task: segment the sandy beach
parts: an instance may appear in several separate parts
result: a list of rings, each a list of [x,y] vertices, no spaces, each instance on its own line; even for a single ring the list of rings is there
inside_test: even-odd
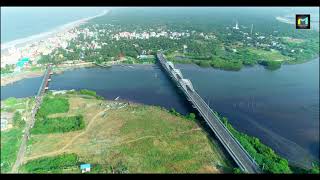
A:
[[[6,55],[8,52],[9,54],[8,49],[13,46],[16,48],[30,46],[35,43],[41,41],[45,41],[49,38],[54,37],[60,33],[62,33],[70,30],[80,25],[84,24],[90,20],[97,17],[102,16],[110,12],[106,10],[101,13],[97,15],[85,18],[65,24],[54,29],[50,31],[20,39],[12,41],[7,43],[1,44],[1,56]],[[44,71],[44,69],[42,70],[33,71],[27,70],[22,70],[21,72],[15,73],[8,75],[1,75],[1,86],[5,86],[9,84],[13,83],[26,78],[30,78],[39,77],[43,75]],[[83,67],[92,66],[92,63],[82,63],[78,64],[73,64],[72,67],[71,67],[67,65],[59,65],[56,69],[55,73],[60,73],[64,71],[69,69]]]
[[[110,10],[106,10],[101,13],[97,15],[85,18],[75,21],[68,23],[53,29],[53,30],[30,36],[25,38],[19,39],[5,43],[2,43],[1,46],[1,54],[4,55],[7,53],[8,53],[8,49],[11,47],[17,47],[15,48],[23,47],[30,44],[30,45],[34,43],[42,40],[44,41],[49,38],[52,37],[56,36],[59,33],[71,30],[72,29],[79,26],[79,25],[84,24],[88,21],[94,18],[102,16],[108,13],[109,11]]]

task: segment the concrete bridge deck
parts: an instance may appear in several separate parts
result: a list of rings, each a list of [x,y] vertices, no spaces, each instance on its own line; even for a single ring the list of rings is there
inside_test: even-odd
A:
[[[52,73],[52,66],[50,63],[47,67],[47,68],[43,77],[43,79],[36,96],[35,99],[36,103],[34,108],[32,109],[31,118],[29,122],[26,126],[22,140],[17,156],[15,163],[12,168],[11,172],[13,173],[17,173],[19,170],[19,166],[22,164],[25,152],[28,139],[29,139],[30,133],[31,128],[34,126],[35,120],[35,116],[42,102],[43,95],[45,91],[48,87],[48,82],[51,80],[50,77]]]
[[[175,69],[171,62],[167,62],[162,53],[158,53],[157,58],[166,73],[170,76],[173,81],[180,89],[184,94],[189,102],[191,103],[194,108],[196,108],[201,115],[207,123],[216,136],[233,159],[242,171],[249,173],[261,173],[259,166],[252,158],[226,127],[224,125],[218,117],[198,94],[194,89],[190,80],[186,79],[183,79],[180,70]]]

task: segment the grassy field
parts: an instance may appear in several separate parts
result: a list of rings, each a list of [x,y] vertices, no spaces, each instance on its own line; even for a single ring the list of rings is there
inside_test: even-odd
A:
[[[23,134],[23,130],[25,126],[25,120],[27,120],[28,121],[31,114],[31,108],[33,107],[34,103],[34,98],[18,98],[20,99],[13,98],[9,98],[1,102],[2,107],[1,109],[1,113],[9,113],[22,115],[19,118],[19,122],[14,123],[13,124],[13,119],[8,119],[11,125],[12,123],[13,127],[9,129],[2,131],[1,132],[1,168],[1,173],[6,173],[10,172],[13,165],[16,159],[17,152],[18,152],[21,141],[22,136]]]
[[[248,48],[249,51],[253,53],[258,55],[261,58],[265,60],[272,61],[284,61],[291,60],[291,58],[283,55],[278,51],[274,50],[275,51],[269,51],[253,48]]]
[[[21,141],[22,134],[22,129],[20,128],[14,128],[7,131],[1,132],[1,173],[5,173],[10,172],[13,165],[16,159],[17,152],[18,152]]]
[[[72,94],[67,94],[70,105],[68,114],[79,114],[83,115],[85,124],[85,129],[76,131],[62,133],[36,134],[32,134],[28,146],[25,160],[26,166],[38,166],[37,163],[29,164],[40,158],[56,158],[65,153],[69,154],[74,153],[79,157],[79,162],[92,163],[94,172],[113,173],[165,173],[190,173],[194,172],[209,173],[220,173],[232,171],[232,166],[229,161],[223,154],[216,143],[206,136],[208,135],[193,121],[182,117],[176,116],[159,107],[139,105],[130,103],[83,98],[78,95]],[[36,167],[21,168],[21,172],[33,172]],[[80,169],[70,168],[71,172],[78,173]],[[63,170],[56,170],[55,172],[63,172]],[[58,114],[63,117],[63,112]]]
[[[70,173],[78,170],[80,173],[78,166],[80,165],[79,158],[76,154],[63,154],[53,157],[47,157],[41,158],[31,161],[26,164],[24,164],[21,168],[22,171],[38,173],[57,173],[61,172],[66,173]]]

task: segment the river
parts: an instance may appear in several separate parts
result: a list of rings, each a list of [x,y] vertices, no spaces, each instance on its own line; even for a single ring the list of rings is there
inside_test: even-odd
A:
[[[185,78],[189,78],[200,95],[210,106],[214,110],[227,117],[236,129],[259,138],[264,143],[273,148],[277,153],[286,158],[292,163],[304,167],[309,167],[312,160],[319,160],[319,58],[306,63],[297,65],[283,65],[280,70],[272,71],[266,70],[263,66],[248,67],[236,72],[224,71],[211,68],[203,68],[189,64],[179,64],[175,66],[182,71]],[[180,113],[185,114],[192,111],[185,99],[178,93],[176,88],[162,71],[158,65],[136,65],[132,66],[116,65],[109,69],[99,68],[84,68],[67,71],[62,74],[55,74],[50,82],[49,89],[53,90],[76,89],[91,89],[108,99],[113,99],[117,98],[145,104],[162,106],[169,109],[174,108]],[[41,77],[37,78],[25,79],[1,88],[1,100],[10,97],[23,97],[35,95],[41,82]]]

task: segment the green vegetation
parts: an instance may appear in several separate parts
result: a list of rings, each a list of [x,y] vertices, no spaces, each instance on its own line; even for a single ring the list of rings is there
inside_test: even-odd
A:
[[[85,28],[96,35],[92,36],[87,36],[82,32],[74,39],[69,42],[67,48],[58,48],[48,55],[42,55],[38,63],[50,63],[59,64],[69,60],[77,60],[81,59],[90,62],[103,63],[125,59],[120,63],[134,64],[155,62],[154,58],[138,59],[137,56],[142,55],[155,55],[158,50],[163,51],[172,60],[177,63],[192,63],[197,64],[202,67],[211,67],[227,70],[239,70],[244,66],[251,66],[259,63],[257,61],[281,61],[287,64],[292,64],[301,63],[312,59],[319,55],[319,32],[311,30],[307,32],[303,31],[298,31],[288,24],[277,21],[274,17],[274,10],[267,13],[252,13],[253,11],[237,14],[239,19],[244,19],[241,23],[240,30],[233,30],[232,16],[233,12],[225,8],[222,13],[218,10],[206,9],[200,12],[196,12],[192,10],[181,12],[174,10],[166,10],[166,14],[172,12],[172,16],[163,14],[161,10],[145,10],[141,12],[137,10],[114,10],[111,14],[93,19],[87,23],[78,27],[78,31]],[[119,37],[115,38],[120,32],[155,33],[167,32],[167,35],[157,36],[153,35],[145,39]],[[267,68],[276,69],[280,65],[267,65]],[[101,48],[94,48],[91,42],[93,41],[98,44]],[[170,32],[179,33],[179,37],[174,37]],[[175,55],[185,57],[185,59],[175,59]],[[254,31],[252,34],[250,26],[254,24]]]
[[[15,163],[16,157],[17,154],[21,143],[21,138],[23,134],[22,132],[22,128],[14,128],[8,131],[1,131],[1,173],[5,173],[10,172],[13,165]]]
[[[79,157],[75,154],[62,154],[64,155],[60,155],[52,157],[45,157],[33,160],[29,162],[28,162],[19,168],[23,171],[22,172],[43,173],[60,173],[74,171],[76,168],[80,173],[80,169],[79,167],[81,163],[79,161]]]
[[[14,70],[14,65],[10,65],[6,64],[7,65],[3,68],[1,68],[1,75],[4,74],[8,74],[13,72]]]
[[[68,154],[64,154],[51,157],[44,157],[33,160],[28,162],[22,166],[20,167],[20,171],[30,173],[80,173],[80,165],[83,164],[83,163],[78,155],[74,153]],[[101,172],[114,173],[119,174],[128,173],[128,167],[121,161],[120,160],[117,164],[113,165],[109,165],[109,167],[108,168],[103,166],[99,164],[91,164],[91,171],[88,173],[103,173]]]
[[[281,62],[277,61],[262,61],[258,63],[264,66],[268,69],[271,70],[275,70],[280,68],[281,66]]]
[[[172,107],[169,111],[170,113],[176,116],[181,117],[181,114],[178,112],[173,108]]]
[[[312,168],[307,170],[299,167],[294,166],[290,166],[291,170],[292,168],[293,173],[300,174],[320,174],[320,164],[318,162],[314,162],[312,165]]]
[[[129,144],[115,147],[114,151],[120,154],[113,153],[109,156],[116,158],[113,161],[119,162],[121,159],[130,172],[156,172],[161,173],[184,172],[199,172],[204,166],[209,168],[218,164],[222,167],[228,166],[222,162],[218,162],[217,154],[211,150],[218,148],[217,144],[213,144],[198,127],[194,121],[184,121],[185,117],[181,116],[174,110],[170,111],[170,113],[178,116],[173,119],[172,115],[166,113],[159,108],[139,107],[134,109],[135,113],[131,114],[122,113],[118,115],[124,119],[128,119],[120,130],[120,135],[133,134],[138,139]],[[195,114],[190,114],[188,118],[194,118]],[[137,161],[140,164],[137,166]]]
[[[290,168],[287,160],[283,158],[278,155],[269,147],[260,142],[259,138],[252,137],[240,132],[233,128],[231,124],[228,122],[227,118],[223,117],[221,119],[224,124],[228,129],[235,137],[241,144],[246,150],[255,160],[262,170],[267,173],[292,173],[292,171]]]
[[[196,119],[196,115],[193,113],[189,113],[186,117],[187,119],[195,121]]]
[[[314,162],[312,169],[311,169],[308,171],[306,172],[313,174],[320,174],[320,165],[315,163]]]
[[[83,89],[79,91],[79,94],[92,96],[96,98],[97,99],[103,100],[104,98],[104,97],[97,95],[95,91],[87,90],[88,89]]]
[[[57,64],[54,60],[50,55],[41,55],[39,60],[36,62],[39,64],[45,64],[52,63]]]
[[[197,61],[199,62],[195,63],[201,67],[210,67],[210,62],[206,61]]]
[[[235,174],[239,174],[243,173],[240,168],[233,168],[233,173]]]
[[[18,103],[18,100],[17,99],[13,97],[11,97],[7,98],[4,102],[4,104],[7,106],[13,106]]]
[[[253,54],[256,54],[258,58],[258,60],[261,59],[268,61],[288,61],[294,59],[288,56],[283,55],[280,51],[276,50],[267,50],[255,48],[248,48],[248,51]]]
[[[68,112],[69,108],[69,103],[67,99],[60,97],[53,97],[45,96],[41,105],[41,106],[36,115],[37,118],[45,117],[51,114],[59,113],[63,113]]]
[[[67,98],[55,96],[51,98],[49,94],[47,94],[44,98],[41,106],[36,115],[36,121],[34,126],[31,132],[34,134],[57,133],[61,133],[83,129],[85,125],[82,115],[62,117],[49,118],[48,116],[52,114],[61,113],[65,113],[69,111],[69,103]],[[88,91],[83,91],[83,92],[88,93],[93,93]]]
[[[21,172],[38,173],[69,173],[79,172],[79,162],[84,162],[92,164],[92,169],[91,173],[188,173],[205,172],[209,173],[232,172],[232,165],[224,155],[220,151],[218,144],[208,138],[206,133],[191,119],[195,119],[195,114],[190,113],[188,116],[190,120],[186,120],[186,118],[171,115],[168,111],[158,107],[133,104],[128,105],[122,108],[117,108],[110,110],[104,115],[95,116],[105,108],[101,105],[101,101],[94,99],[90,99],[91,106],[83,110],[88,119],[96,121],[86,131],[63,134],[33,134],[31,138],[33,142],[28,146],[29,152],[26,158],[32,158],[32,156],[38,156],[44,158],[31,160],[21,168]],[[70,163],[65,163],[65,158],[49,157],[46,154],[57,150],[69,143],[67,152],[76,153],[79,157],[77,163],[75,160]],[[71,115],[89,101],[81,95],[77,97],[73,95],[70,98],[71,105],[70,110]],[[104,101],[105,105],[114,106],[122,103],[115,101]],[[86,133],[82,136],[78,136],[77,140],[69,144],[71,139],[81,133]]]
[[[33,103],[33,98],[21,98],[17,99],[12,97],[5,100],[0,103],[6,107],[1,107],[1,112],[8,112],[13,113],[12,122],[13,127],[5,130],[1,132],[1,169],[1,173],[5,173],[10,172],[13,165],[16,159],[16,156],[18,152],[20,146],[23,133],[23,130],[26,124],[24,120],[23,121],[21,112],[28,113],[30,107],[27,107],[29,109],[24,109],[26,108],[26,103],[31,104],[29,103]],[[21,110],[22,111],[18,111],[17,109]],[[8,119],[9,121],[12,119]]]
[[[83,95],[88,95],[96,97],[96,92],[94,91],[89,90],[85,89],[83,89],[78,92]]]
[[[79,130],[84,129],[85,125],[82,114],[77,116],[63,117],[53,118],[49,118],[45,117],[41,119],[38,118],[36,122],[35,121],[35,125],[31,132],[34,134],[38,134],[57,133],[62,133],[66,132]]]
[[[226,70],[232,70],[236,71],[241,69],[243,66],[241,61],[229,61],[221,59],[217,59],[219,58],[216,59],[211,62],[211,66],[215,68],[218,68]]]
[[[13,117],[13,126],[21,128],[25,126],[25,124],[26,124],[24,120],[22,119],[21,114],[20,112],[16,111]]]

